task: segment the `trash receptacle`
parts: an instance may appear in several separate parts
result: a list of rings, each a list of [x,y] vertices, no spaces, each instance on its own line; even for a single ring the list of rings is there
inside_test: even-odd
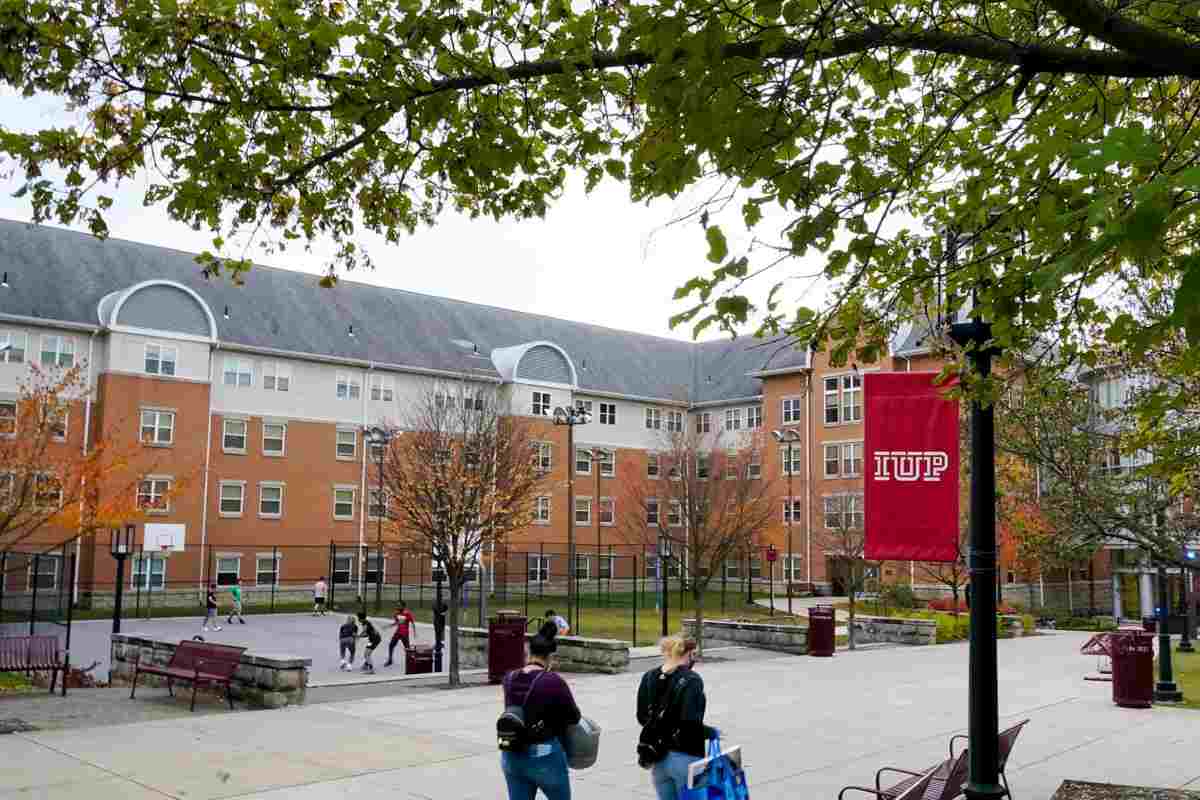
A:
[[[808,645],[808,651],[811,656],[826,657],[833,657],[835,648],[835,614],[833,606],[815,606],[809,610]]]
[[[498,611],[496,615],[489,619],[488,638],[488,677],[491,684],[499,684],[506,673],[524,665],[525,634],[527,621],[525,617],[514,611]]]
[[[1142,627],[1145,632],[1154,633],[1157,631],[1157,617],[1153,616],[1144,616],[1142,619]]]
[[[433,670],[433,647],[426,645],[413,645],[405,650],[405,674],[409,675],[422,674],[431,674]]]
[[[1113,700],[1116,705],[1129,708],[1148,708],[1152,705],[1154,682],[1154,661],[1153,636],[1143,631],[1131,630],[1114,632],[1111,639]]]

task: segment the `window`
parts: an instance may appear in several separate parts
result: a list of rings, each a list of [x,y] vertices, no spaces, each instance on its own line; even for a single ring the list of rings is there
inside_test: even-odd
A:
[[[785,581],[791,583],[798,582],[801,578],[801,557],[796,555],[780,557],[780,562],[782,566],[782,576]]]
[[[576,473],[580,475],[591,475],[592,453],[585,448],[576,448]]]
[[[146,373],[151,374],[172,376],[176,374],[177,347],[154,343],[146,343],[145,348],[144,368]]]
[[[221,516],[230,516],[239,517],[243,514],[244,491],[244,482],[222,481],[219,488],[220,494],[220,502],[219,509]]]
[[[34,500],[35,509],[50,510],[61,508],[62,504],[63,491],[60,481],[55,476],[47,474],[40,474],[36,476],[34,489],[35,493]]]
[[[659,512],[659,504],[657,499],[651,498],[646,500],[645,504],[646,510],[647,524],[653,526],[658,526],[660,521]]]
[[[134,560],[131,586],[135,589],[139,587],[144,590],[158,590],[164,588],[167,558],[159,554],[147,553]]]
[[[348,520],[353,519],[355,506],[355,489],[351,488],[335,488],[334,493],[334,509],[333,514],[335,519],[344,520]]]
[[[710,470],[710,456],[706,454],[697,454],[696,461],[696,471],[698,480],[704,480],[708,479]]]
[[[735,480],[738,476],[738,452],[731,448],[726,451],[724,458],[724,464],[723,475],[726,480]]]
[[[672,432],[683,432],[683,411],[668,411],[667,431]]]
[[[682,507],[679,501],[671,500],[668,505],[668,525],[673,527],[682,525]]]
[[[175,413],[170,411],[145,410],[141,411],[141,440],[144,444],[157,445],[170,445],[173,441],[173,431],[175,419]]]
[[[742,426],[741,408],[735,409],[727,409],[725,413],[725,430],[728,431],[740,430]]]
[[[751,558],[749,566],[750,579],[757,579],[762,577],[762,569],[760,560],[757,558]]]
[[[550,556],[545,556],[536,555],[532,556],[527,556],[528,574],[528,580],[532,582],[545,582],[549,580],[550,574]]]
[[[361,386],[360,379],[357,375],[348,373],[338,373],[336,376],[336,399],[355,400],[361,398]]]
[[[0,473],[0,507],[6,507],[11,504],[14,485],[14,474],[10,472],[5,473]]]
[[[68,368],[74,366],[75,360],[75,338],[55,335],[42,335],[41,340],[41,365],[48,367],[61,367]]]
[[[591,509],[592,503],[591,498],[575,498],[575,520],[576,524],[591,524]]]
[[[368,585],[373,585],[381,581],[386,572],[386,557],[384,558],[383,571],[380,570],[380,552],[367,552],[365,559],[364,570],[364,582]]]
[[[439,392],[435,394],[435,406],[439,409],[448,408],[455,408],[457,404],[457,400],[455,396]]]
[[[749,429],[760,429],[763,424],[763,410],[761,405],[753,405],[746,408],[747,425],[745,426]]]
[[[597,452],[600,474],[603,477],[615,477],[615,456],[613,452],[605,450],[597,450]]]
[[[229,556],[223,557],[219,556],[216,560],[216,582],[218,586],[229,586],[234,584],[240,576],[240,556]]]
[[[28,342],[28,334],[24,332],[0,329],[0,344],[8,344],[8,348],[0,352],[0,362],[17,364],[24,363]]]
[[[332,577],[332,583],[336,585],[349,585],[352,581],[355,556],[347,554],[335,554],[333,561]]]
[[[11,437],[15,436],[17,429],[17,401],[0,401],[0,435]]]
[[[615,502],[613,498],[599,498],[598,507],[599,521],[601,525],[612,526],[615,521]]]
[[[590,579],[590,557],[586,555],[576,554],[575,578],[580,579]]]
[[[862,418],[862,388],[861,375],[856,373],[839,376],[827,377],[823,381],[824,395],[825,425],[860,422]]]
[[[532,415],[537,416],[548,416],[551,412],[551,395],[547,392],[532,392]]]
[[[373,375],[371,381],[371,401],[392,402],[394,399],[394,388],[393,379],[389,376]]]
[[[245,453],[247,441],[247,424],[246,420],[226,419],[223,422],[223,451],[229,453]]]
[[[601,402],[599,405],[599,424],[616,425],[616,403],[607,403]]]
[[[336,442],[335,453],[337,459],[346,460],[353,460],[356,455],[356,449],[358,434],[357,430],[347,429],[340,429],[336,431]]]
[[[147,513],[167,513],[169,509],[167,497],[170,490],[170,480],[163,478],[146,478],[139,482],[137,501],[138,507]]]
[[[795,424],[801,422],[801,413],[802,407],[801,402],[801,398],[796,397],[782,398],[782,420],[783,424]]]
[[[824,446],[824,474],[825,478],[842,477],[861,477],[863,464],[863,445],[860,441],[851,443],[844,443],[828,444]]]
[[[750,479],[760,479],[762,474],[761,453],[757,450],[751,450],[750,457],[747,467],[747,477]]]
[[[69,409],[64,403],[51,407],[42,407],[45,415],[45,423],[52,440],[62,442],[66,440],[68,427],[68,419]]]
[[[743,564],[741,560],[737,559],[730,559],[725,562],[724,567],[724,576],[728,579],[736,579],[740,578]]]
[[[1097,381],[1091,388],[1091,395],[1092,401],[1104,409],[1113,409],[1129,404],[1136,394],[1138,388],[1134,380],[1128,377],[1108,377]]]
[[[662,420],[661,410],[654,408],[647,408],[645,411],[645,428],[650,429],[657,430],[661,429]]]
[[[256,585],[277,585],[279,576],[279,558],[275,555],[260,555],[256,557]]]
[[[547,496],[540,496],[536,498],[534,518],[534,523],[541,525],[549,525],[551,517],[551,497]]]
[[[578,399],[575,402],[575,408],[579,411],[583,412],[590,417],[593,412],[593,401]]]
[[[60,559],[56,556],[44,555],[33,560],[30,565],[30,589],[36,588],[41,589],[53,589],[57,587]]]
[[[794,497],[789,499],[785,498],[783,502],[783,522],[786,524],[799,522],[802,517],[802,499]]]
[[[800,447],[793,445],[790,449],[791,462],[789,465],[789,447],[785,446],[780,447],[780,458],[782,474],[787,475],[797,475],[801,474],[803,466],[803,451]]]
[[[647,453],[647,464],[646,471],[647,477],[656,478],[660,476],[660,470],[659,457],[657,453]]]
[[[824,402],[825,424],[835,424],[839,422],[840,418],[840,409],[838,395],[839,378],[835,377],[828,377],[823,380],[824,390]]]
[[[532,444],[534,465],[536,470],[543,473],[550,472],[552,465],[552,443],[548,442],[534,442]]]
[[[283,456],[285,451],[287,425],[283,423],[263,423],[263,432],[262,449],[264,455],[273,456]]]
[[[376,520],[386,517],[388,494],[386,488],[382,492],[377,488],[369,490],[368,497],[368,506],[367,511],[369,519]]]
[[[465,391],[463,395],[463,406],[464,410],[482,411],[484,408],[484,390],[479,390],[473,393],[470,391]]]
[[[668,478],[673,481],[679,481],[681,476],[680,470],[678,465],[673,464],[668,467]]]
[[[253,365],[250,360],[238,358],[226,358],[224,362],[223,379],[224,385],[231,386],[249,387],[253,385]]]
[[[615,576],[614,565],[615,557],[611,556],[598,556],[598,573],[597,577],[600,579],[610,579]]]
[[[259,516],[267,518],[280,518],[283,514],[284,485],[280,483],[259,483]]]
[[[845,529],[852,530],[859,530],[864,526],[862,495],[841,495],[823,498],[824,521],[826,529],[837,530]]]
[[[267,361],[262,364],[263,378],[263,389],[269,391],[288,392],[290,389],[291,367],[283,362]]]
[[[648,555],[646,558],[646,577],[655,578],[662,577],[659,572],[659,564],[660,560],[657,555]],[[666,573],[667,577],[679,577],[680,571],[680,566],[679,561],[675,558],[666,558]]]

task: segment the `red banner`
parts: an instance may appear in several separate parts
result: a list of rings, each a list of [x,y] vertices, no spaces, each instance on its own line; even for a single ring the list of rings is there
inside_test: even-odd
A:
[[[957,401],[945,396],[947,385],[935,386],[936,372],[868,372],[863,374],[865,415],[864,465],[865,479],[865,555],[868,560],[902,560],[955,562],[959,537],[959,414]]]

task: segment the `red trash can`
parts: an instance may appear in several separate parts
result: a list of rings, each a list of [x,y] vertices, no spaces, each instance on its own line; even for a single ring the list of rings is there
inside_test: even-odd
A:
[[[526,618],[515,611],[498,611],[496,615],[489,619],[488,638],[488,676],[490,684],[498,684],[509,671],[522,667],[525,662],[525,646]]]
[[[405,674],[409,675],[422,674],[431,674],[433,670],[433,646],[425,645],[413,645],[405,650]]]
[[[1115,632],[1111,637],[1112,657],[1112,680],[1113,700],[1116,705],[1128,708],[1150,708],[1153,701],[1154,675],[1154,659],[1153,636],[1142,631],[1124,630]]]
[[[809,655],[820,657],[833,657],[835,649],[835,614],[833,606],[815,606],[809,610],[808,645]]]

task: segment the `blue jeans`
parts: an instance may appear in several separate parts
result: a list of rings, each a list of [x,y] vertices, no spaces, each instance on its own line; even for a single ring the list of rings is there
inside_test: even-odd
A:
[[[509,800],[534,800],[539,788],[548,800],[570,800],[571,793],[566,756],[559,739],[555,738],[546,743],[530,745],[524,753],[501,752],[501,764],[507,786]]]
[[[652,781],[659,800],[678,800],[680,793],[687,785],[688,768],[690,764],[701,759],[697,757],[676,751],[669,751],[665,758],[654,765],[652,769]],[[697,785],[703,785],[704,781],[700,779]]]

